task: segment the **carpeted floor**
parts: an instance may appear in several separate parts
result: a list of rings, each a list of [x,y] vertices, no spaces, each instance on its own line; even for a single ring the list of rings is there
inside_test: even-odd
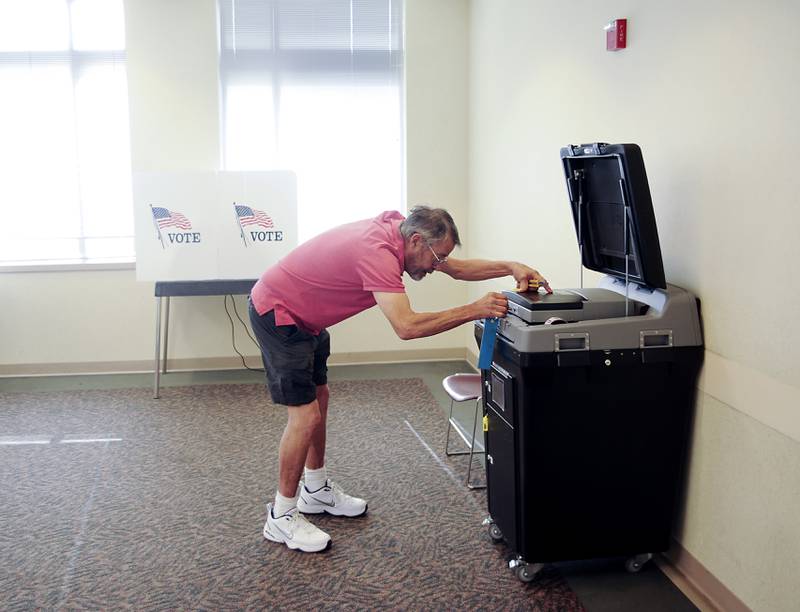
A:
[[[279,609],[286,610],[357,609],[584,610],[555,568],[546,568],[530,585],[521,584],[506,567],[506,547],[493,544],[481,522],[486,514],[484,494],[467,490],[461,480],[466,458],[442,459],[446,420],[420,379],[331,382],[328,451],[328,472],[350,492],[369,499],[369,515],[358,519],[314,517],[314,522],[333,536],[333,547],[326,553],[308,555],[262,539],[264,504],[277,488],[277,446],[285,421],[285,408],[272,406],[262,385],[212,385],[164,388],[160,400],[150,399],[151,389],[0,394],[0,595],[0,609]],[[110,441],[77,442],[87,438],[106,438]]]

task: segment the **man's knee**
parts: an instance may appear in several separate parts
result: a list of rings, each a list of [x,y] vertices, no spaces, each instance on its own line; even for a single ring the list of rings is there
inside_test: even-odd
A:
[[[308,404],[288,407],[289,415],[289,425],[295,429],[312,431],[322,423],[323,419],[320,408],[320,403],[316,400]]]
[[[327,384],[323,385],[316,385],[316,398],[321,406],[326,406],[329,398],[329,389]]]

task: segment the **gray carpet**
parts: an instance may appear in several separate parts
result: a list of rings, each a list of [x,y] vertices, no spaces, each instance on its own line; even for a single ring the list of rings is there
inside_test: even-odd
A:
[[[331,551],[312,555],[295,552],[263,539],[264,503],[276,490],[277,445],[285,422],[285,409],[271,405],[262,385],[212,385],[164,388],[161,400],[150,399],[150,389],[0,394],[0,449],[0,608],[8,611],[37,608],[96,609],[393,609],[580,610],[584,609],[555,568],[546,568],[531,585],[521,584],[506,567],[506,548],[492,543],[480,521],[486,516],[484,495],[466,490],[461,480],[466,458],[441,459],[446,422],[429,391],[419,379],[332,382],[328,448],[328,472],[350,492],[369,499],[369,515],[358,519],[314,517],[313,521],[333,536]],[[36,435],[50,440],[42,444],[8,444]],[[112,441],[68,443],[76,438],[122,438]]]

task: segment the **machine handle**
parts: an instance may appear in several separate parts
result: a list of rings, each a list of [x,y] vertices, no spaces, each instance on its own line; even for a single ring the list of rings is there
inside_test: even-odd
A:
[[[668,348],[673,346],[673,334],[672,330],[640,330],[640,349],[659,348]]]
[[[568,351],[588,351],[590,348],[590,340],[588,331],[581,333],[572,333],[554,334],[554,350],[558,353]]]
[[[602,143],[598,142],[598,143],[575,145],[567,145],[571,156],[592,155],[599,155],[603,154],[603,149],[608,146],[608,143]]]

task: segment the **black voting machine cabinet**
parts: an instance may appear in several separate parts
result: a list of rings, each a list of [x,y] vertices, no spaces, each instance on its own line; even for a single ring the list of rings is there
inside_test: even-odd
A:
[[[596,144],[563,147],[561,157],[583,266],[606,273],[598,288],[559,289],[552,294],[507,292],[510,315],[501,320],[491,368],[482,372],[489,536],[512,549],[511,567],[522,582],[532,581],[545,563],[598,558],[624,557],[628,571],[637,571],[656,553],[668,549],[681,487],[696,384],[703,352],[698,303],[689,292],[666,283],[651,198],[641,151],[636,144]],[[475,324],[475,336],[480,344],[484,324]]]

